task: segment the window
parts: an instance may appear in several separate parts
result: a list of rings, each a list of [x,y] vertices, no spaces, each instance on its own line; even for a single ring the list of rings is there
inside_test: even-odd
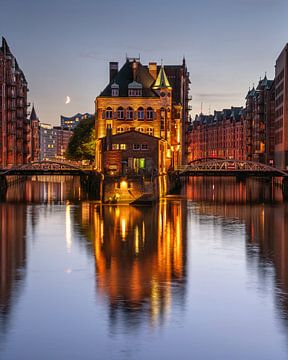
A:
[[[122,150],[126,150],[126,144],[120,144],[120,149]]]
[[[133,150],[140,150],[141,146],[140,148],[140,144],[133,144]]]
[[[112,144],[112,150],[119,150],[119,144]]]
[[[128,92],[128,96],[142,96],[142,89],[129,89]]]
[[[117,127],[117,133],[121,133],[124,132],[124,128],[122,127]]]
[[[124,109],[121,107],[120,106],[117,110],[117,119],[120,120],[124,119]]]
[[[143,127],[139,127],[135,129],[137,130],[135,131],[143,132],[144,134],[144,128]]]
[[[111,95],[114,96],[119,96],[119,89],[114,88],[114,90],[112,87]]]
[[[112,108],[108,107],[106,110],[106,119],[112,119],[113,117],[113,113]]]
[[[150,107],[148,107],[147,110],[147,120],[153,120],[153,113],[154,113],[152,108]]]
[[[154,129],[150,127],[146,129],[146,133],[149,135],[153,136],[154,132]]]
[[[141,107],[139,107],[137,112],[138,118],[138,120],[144,120],[144,109]]]
[[[126,112],[126,116],[127,120],[133,120],[134,111],[132,111],[134,110],[130,107],[129,106]]]
[[[148,144],[142,144],[141,146],[141,150],[148,150]]]

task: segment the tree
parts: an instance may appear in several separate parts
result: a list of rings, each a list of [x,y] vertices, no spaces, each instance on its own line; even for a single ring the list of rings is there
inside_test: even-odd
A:
[[[88,119],[83,119],[77,126],[74,130],[72,137],[70,139],[66,153],[66,159],[79,161],[80,160],[85,160],[94,161],[95,157],[95,137],[94,118],[90,118]]]

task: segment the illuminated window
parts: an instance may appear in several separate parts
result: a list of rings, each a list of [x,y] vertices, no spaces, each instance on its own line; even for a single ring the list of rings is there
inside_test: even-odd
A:
[[[122,127],[117,127],[117,133],[121,133],[124,132],[124,128]]]
[[[138,118],[138,120],[144,120],[144,109],[141,107],[139,107],[137,112]]]
[[[126,116],[127,120],[133,120],[134,111],[132,111],[134,110],[130,107],[129,106],[126,112]]]
[[[154,132],[154,129],[151,127],[150,127],[146,129],[146,133],[149,135],[153,136]]]
[[[137,130],[135,131],[143,132],[144,134],[144,128],[143,127],[139,127],[135,129]]]
[[[112,119],[113,117],[113,113],[112,108],[108,107],[106,110],[106,119]]]
[[[119,144],[112,144],[112,150],[119,150]]]
[[[141,147],[140,144],[133,144],[133,150],[140,150]]]
[[[117,119],[121,120],[124,119],[124,109],[121,107],[120,106],[117,110]]]
[[[147,110],[147,120],[153,120],[153,109],[150,107],[148,107]]]
[[[126,144],[120,144],[120,149],[122,150],[126,150]]]

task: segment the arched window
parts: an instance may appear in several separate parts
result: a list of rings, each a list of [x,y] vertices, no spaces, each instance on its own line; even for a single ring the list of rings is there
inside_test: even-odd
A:
[[[121,107],[120,106],[117,110],[117,119],[119,120],[123,120],[124,118],[124,109]]]
[[[154,132],[154,129],[151,127],[150,127],[146,129],[146,133],[149,135],[153,136]]]
[[[126,119],[129,120],[133,120],[134,111],[132,111],[134,110],[130,107],[129,106],[126,112]]]
[[[138,120],[144,120],[144,111],[143,107],[139,107],[137,112],[138,118]]]
[[[152,108],[150,107],[148,107],[147,110],[147,120],[153,120],[153,116],[154,112]]]
[[[138,131],[144,133],[145,129],[143,127],[139,127],[135,129],[137,130],[135,131]]]
[[[111,107],[108,107],[106,110],[105,115],[106,119],[112,119],[113,117],[113,112]]]
[[[121,133],[124,132],[124,128],[122,126],[118,126],[117,129],[117,133]]]

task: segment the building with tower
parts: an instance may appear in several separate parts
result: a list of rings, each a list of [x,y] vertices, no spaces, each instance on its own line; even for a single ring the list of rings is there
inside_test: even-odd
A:
[[[160,66],[151,61],[148,66],[142,65],[139,58],[127,58],[125,63],[119,71],[117,62],[110,63],[110,78],[107,86],[95,100],[96,110],[96,169],[103,172],[122,173],[126,171],[147,173],[156,172],[160,174],[166,173],[169,168],[182,164],[185,160],[185,148],[188,119],[189,83],[189,75],[184,60],[182,65]],[[156,153],[151,154],[151,149],[155,149],[155,141],[157,142]],[[121,133],[121,143],[118,141]]]

